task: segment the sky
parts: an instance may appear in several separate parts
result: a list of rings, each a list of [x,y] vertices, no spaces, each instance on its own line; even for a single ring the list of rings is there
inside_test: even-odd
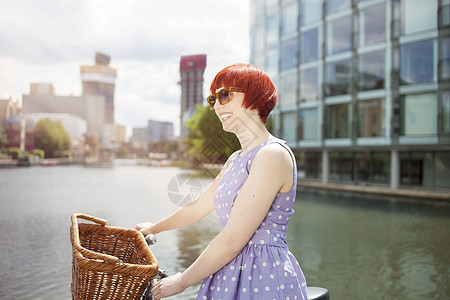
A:
[[[100,52],[111,56],[110,66],[117,70],[115,97],[115,123],[127,126],[129,135],[132,127],[146,127],[148,119],[174,122],[175,134],[179,134],[179,122],[181,89],[178,83],[180,79],[179,64],[182,55],[207,54],[207,66],[204,76],[204,97],[208,95],[210,83],[218,71],[227,66],[237,62],[249,63],[249,34],[250,0],[42,0],[0,0],[0,99],[12,99],[20,103],[22,94],[28,94],[30,83],[53,83],[56,95],[81,95],[80,65],[93,65],[95,53]]]

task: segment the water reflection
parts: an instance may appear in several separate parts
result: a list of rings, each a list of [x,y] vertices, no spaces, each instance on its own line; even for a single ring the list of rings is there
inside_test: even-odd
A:
[[[220,226],[213,213],[200,222],[181,229],[177,231],[178,243],[177,243],[179,252],[178,259],[181,271],[187,268],[194,262],[209,243],[219,232]]]
[[[288,235],[288,242],[291,250],[299,259],[310,285],[327,286],[332,296],[338,299],[362,299],[374,294],[378,299],[398,299],[399,295],[409,295],[408,299],[446,297],[445,278],[450,265],[448,255],[450,248],[449,220],[450,211],[448,206],[436,207],[429,205],[371,200],[352,197],[307,194],[299,192],[295,208],[296,212],[290,224]]]

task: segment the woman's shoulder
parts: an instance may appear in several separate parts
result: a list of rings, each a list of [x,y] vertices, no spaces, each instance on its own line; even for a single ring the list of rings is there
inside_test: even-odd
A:
[[[254,163],[260,163],[273,165],[282,168],[292,166],[292,160],[289,148],[284,141],[277,139],[267,144],[259,150],[254,159]]]

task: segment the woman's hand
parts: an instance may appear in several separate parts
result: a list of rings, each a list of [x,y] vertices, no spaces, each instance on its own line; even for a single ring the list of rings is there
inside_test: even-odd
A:
[[[165,278],[159,281],[155,284],[154,285],[151,291],[152,294],[155,300],[159,300],[160,299],[178,294],[182,292],[183,292],[186,287],[182,284],[182,276],[181,272],[176,274]]]
[[[149,235],[147,234],[152,234],[152,228],[154,224],[150,222],[144,222],[136,225],[135,229],[139,231],[145,236]]]

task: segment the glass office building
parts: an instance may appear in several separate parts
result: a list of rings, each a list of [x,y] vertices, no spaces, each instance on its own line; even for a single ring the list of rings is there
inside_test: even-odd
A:
[[[286,140],[296,153],[300,177],[330,183],[342,183],[389,186],[393,188],[411,187],[450,188],[450,0],[251,0],[251,63],[262,67],[276,84],[279,96],[276,108],[271,114],[274,134]]]

